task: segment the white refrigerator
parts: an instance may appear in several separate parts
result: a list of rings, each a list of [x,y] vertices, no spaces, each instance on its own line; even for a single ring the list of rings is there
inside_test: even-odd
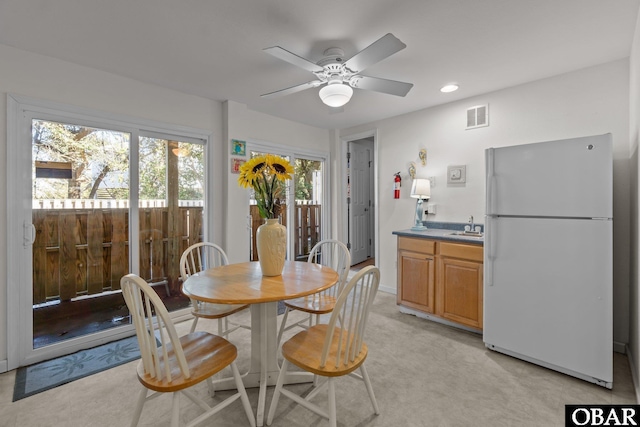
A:
[[[486,171],[486,207],[484,253],[484,315],[483,338],[488,348],[612,389],[613,379],[613,328],[612,289],[613,271],[612,142],[610,134],[595,136],[488,149],[485,153]]]

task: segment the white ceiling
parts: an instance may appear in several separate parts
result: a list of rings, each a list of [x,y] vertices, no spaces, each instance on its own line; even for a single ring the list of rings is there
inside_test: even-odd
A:
[[[319,127],[340,129],[389,117],[575,70],[629,56],[640,0],[200,0],[0,0],[0,43],[219,101],[231,100],[246,104],[250,109]],[[405,98],[357,89],[342,113],[332,113],[320,100],[315,88],[276,99],[261,99],[260,95],[313,80],[312,74],[262,52],[263,48],[277,45],[316,63],[328,47],[341,47],[349,58],[390,31],[406,44],[407,48],[368,68],[361,74],[414,83],[414,87]],[[450,82],[459,82],[461,89],[453,94],[440,94],[439,87]]]

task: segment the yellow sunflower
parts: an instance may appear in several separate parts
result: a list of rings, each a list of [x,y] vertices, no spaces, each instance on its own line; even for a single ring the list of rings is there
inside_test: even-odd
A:
[[[251,159],[246,162],[239,168],[240,174],[238,178],[238,182],[240,186],[246,188],[251,187],[254,191],[254,196],[262,218],[277,218],[280,212],[286,186],[283,183],[287,180],[292,179],[292,174],[294,174],[294,169],[286,159],[272,154],[265,154]]]
[[[263,172],[268,169],[268,165],[266,156],[259,156],[249,160],[240,166],[240,175],[238,179],[238,182],[241,187],[247,188],[250,186],[254,186],[254,183],[261,177],[263,177]]]
[[[283,182],[292,178],[291,174],[294,174],[294,169],[289,162],[285,159],[279,156],[271,155],[267,155],[267,161],[270,166],[271,170],[271,174],[277,179]]]

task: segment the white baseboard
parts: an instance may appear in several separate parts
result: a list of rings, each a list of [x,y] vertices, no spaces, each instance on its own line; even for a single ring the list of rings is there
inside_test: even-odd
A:
[[[395,295],[397,294],[397,287],[395,284],[392,286],[387,286],[381,283],[380,282],[378,290],[383,292]],[[350,280],[357,272],[358,271],[351,270],[348,274],[347,280]]]
[[[4,359],[6,360],[0,360],[0,373],[3,373],[8,371],[8,360]]]
[[[379,285],[379,291],[395,295],[397,294],[397,289],[396,287],[392,287],[381,285]]]
[[[618,353],[625,354],[627,353],[627,348],[625,343],[618,342],[614,341],[613,344],[613,350]]]
[[[628,345],[626,345],[626,353],[631,372],[633,385],[635,393],[636,398],[636,402],[640,402],[640,384],[639,379],[637,375],[637,368],[633,361],[633,356]]]

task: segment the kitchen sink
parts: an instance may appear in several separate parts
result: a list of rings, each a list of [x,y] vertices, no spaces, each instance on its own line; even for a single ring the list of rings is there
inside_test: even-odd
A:
[[[462,231],[458,231],[456,232],[450,233],[450,235],[464,236],[469,237],[483,237],[483,233],[479,232]]]

